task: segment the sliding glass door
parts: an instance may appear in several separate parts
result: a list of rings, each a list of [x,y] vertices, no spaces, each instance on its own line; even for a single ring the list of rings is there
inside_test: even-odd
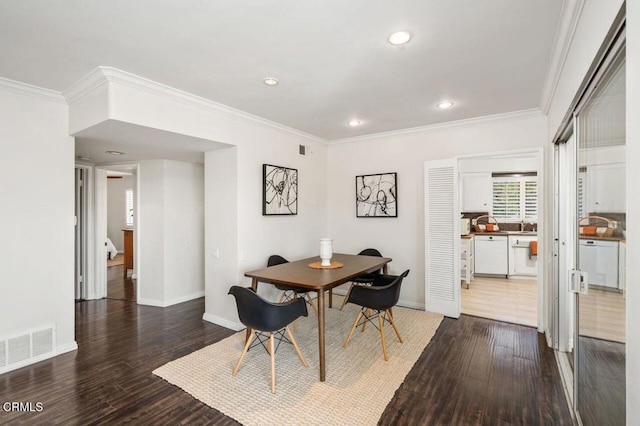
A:
[[[574,274],[575,303],[574,372],[575,408],[584,425],[625,425],[625,289],[626,206],[625,193],[626,160],[625,113],[625,71],[624,50],[611,63],[589,96],[577,112],[574,125],[577,148],[575,224],[578,236],[575,246],[578,273]]]

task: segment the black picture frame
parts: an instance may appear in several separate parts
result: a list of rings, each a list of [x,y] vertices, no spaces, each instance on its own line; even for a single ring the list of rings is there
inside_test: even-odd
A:
[[[397,172],[390,172],[388,173],[382,173],[356,176],[356,217],[361,218],[375,218],[398,218],[397,179]]]
[[[263,164],[263,189],[262,216],[298,215],[298,170],[296,169],[268,164]]]

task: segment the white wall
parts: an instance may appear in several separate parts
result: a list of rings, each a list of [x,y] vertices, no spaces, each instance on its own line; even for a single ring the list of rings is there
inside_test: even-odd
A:
[[[127,227],[126,224],[126,190],[135,188],[135,176],[124,176],[121,178],[107,180],[107,235],[116,247],[119,253],[123,253],[124,249],[123,234],[122,229]]]
[[[626,380],[627,394],[627,422],[631,423],[640,419],[640,346],[640,309],[635,308],[640,304],[640,271],[633,262],[640,258],[640,199],[637,195],[637,185],[640,179],[640,121],[635,119],[635,115],[640,109],[640,4],[636,1],[629,1],[627,5],[627,51],[626,110],[628,119],[626,123],[627,147],[627,180],[626,184],[627,192],[627,300],[626,320],[627,328]]]
[[[57,328],[57,351],[62,352],[75,349],[74,325],[74,142],[67,132],[67,106],[63,103],[5,90],[0,81],[0,143],[3,151],[0,157],[0,253],[2,276],[0,283],[0,336],[20,334],[33,328],[54,324]]]
[[[204,296],[204,165],[173,161],[164,161],[164,194],[164,225],[165,243],[164,247],[165,269],[165,300],[167,304],[173,304],[199,297]]]
[[[334,250],[339,252],[356,253],[367,247],[377,248],[386,256],[394,258],[389,265],[390,273],[400,273],[406,269],[411,269],[411,273],[403,283],[400,302],[411,306],[424,307],[424,207],[423,168],[425,161],[474,154],[482,154],[527,148],[537,148],[546,144],[546,117],[539,113],[529,112],[439,126],[427,127],[422,130],[358,139],[330,145],[328,156],[329,236],[334,238]],[[355,218],[355,176],[383,172],[398,172],[398,218]]]
[[[139,221],[140,227],[138,256],[139,303],[154,306],[168,306],[204,295],[204,191],[203,193],[204,175],[203,165],[165,160],[140,161],[138,170],[140,186],[138,193],[140,198]]]
[[[135,260],[138,280],[138,303],[153,305],[163,305],[165,299],[164,248],[165,240],[164,225],[165,221],[164,200],[164,164],[162,160],[140,161],[138,170],[139,186],[138,190],[139,204],[139,210],[136,221],[139,229],[138,252],[138,259]]]

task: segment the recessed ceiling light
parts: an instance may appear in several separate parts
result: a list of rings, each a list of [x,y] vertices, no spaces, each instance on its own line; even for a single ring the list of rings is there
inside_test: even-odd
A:
[[[122,152],[113,150],[109,150],[105,152],[108,154],[117,156],[121,155],[123,155],[126,153]]]
[[[275,86],[279,84],[279,82],[276,78],[270,77],[263,79],[264,84],[268,85],[269,86]]]
[[[454,104],[454,103],[449,101],[445,101],[438,104],[438,108],[442,109],[446,109],[451,108]]]
[[[395,45],[403,45],[407,43],[411,40],[412,36],[412,34],[408,31],[402,30],[404,31],[398,31],[393,33],[389,35],[388,40],[390,44]]]
[[[354,127],[356,127],[362,124],[361,121],[360,121],[356,119],[353,119],[348,122],[349,126]]]

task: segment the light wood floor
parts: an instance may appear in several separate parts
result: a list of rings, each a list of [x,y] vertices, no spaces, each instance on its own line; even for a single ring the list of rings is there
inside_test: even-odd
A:
[[[537,279],[530,280],[476,277],[468,289],[464,283],[461,287],[462,305],[462,313],[475,316],[518,324],[537,327]],[[622,343],[626,343],[625,322],[625,300],[622,293],[590,288],[587,296],[580,295],[580,335]]]
[[[622,343],[626,343],[625,320],[625,300],[622,293],[589,288],[588,295],[580,295],[580,335]]]
[[[461,289],[462,303],[462,313],[495,320],[530,326],[537,327],[537,279],[512,279],[477,277],[471,283],[468,290],[464,284]]]

